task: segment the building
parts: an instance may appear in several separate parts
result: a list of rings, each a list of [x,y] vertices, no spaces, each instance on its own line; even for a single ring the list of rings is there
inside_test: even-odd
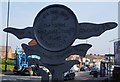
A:
[[[89,65],[91,66],[96,65],[96,67],[100,69],[100,65],[101,61],[105,60],[105,56],[103,55],[101,55],[97,54],[99,55],[93,54],[89,54],[84,57],[88,59],[89,59]]]
[[[86,58],[90,59],[90,63],[96,62],[97,63],[98,63],[106,58],[102,55],[90,54],[89,54],[85,56]]]
[[[3,58],[3,60],[6,56],[6,46],[0,46],[0,58]],[[10,58],[13,58],[14,56],[12,52],[12,49],[9,45],[7,49],[8,50],[7,54],[8,56],[6,57]]]

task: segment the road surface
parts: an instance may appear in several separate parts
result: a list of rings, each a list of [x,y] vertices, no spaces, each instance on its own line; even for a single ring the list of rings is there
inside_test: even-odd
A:
[[[32,81],[36,82],[40,82],[41,80],[41,76],[25,76],[15,75],[12,73],[6,73],[8,74],[3,73],[5,74],[0,74],[0,80],[2,80],[2,82],[34,82]],[[78,82],[89,81],[87,80],[91,81],[89,80],[96,80],[94,81],[98,80],[106,79],[104,78],[94,78],[93,76],[89,75],[89,72],[76,72],[75,80],[73,81],[74,80],[64,81],[67,82]],[[50,74],[50,78],[51,80],[51,76]],[[93,81],[92,81],[92,82],[93,82]]]

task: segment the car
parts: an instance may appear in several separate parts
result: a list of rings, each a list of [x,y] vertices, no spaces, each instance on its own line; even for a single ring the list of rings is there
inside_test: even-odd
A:
[[[80,69],[80,71],[86,71],[87,67],[83,65],[82,65]]]
[[[70,70],[64,73],[64,79],[65,81],[74,79],[75,77],[75,71],[74,70]]]
[[[90,71],[91,69],[90,74],[91,75],[95,76],[93,77],[98,77],[98,72],[99,74],[98,69],[96,66],[92,66],[94,67],[91,67]]]
[[[79,72],[79,69],[76,64],[75,66],[74,64],[73,68],[75,72]]]

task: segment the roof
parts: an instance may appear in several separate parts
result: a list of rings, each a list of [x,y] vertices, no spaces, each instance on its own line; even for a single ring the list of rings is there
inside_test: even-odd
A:
[[[6,46],[0,46],[0,52],[6,52]],[[11,46],[9,46],[7,47],[8,51],[11,49]]]
[[[105,54],[105,56],[110,56],[108,57],[116,56],[113,54]]]
[[[96,55],[86,55],[87,58],[91,60],[89,61],[93,62],[93,58],[94,59],[100,60],[104,58],[103,56],[99,55],[100,56]]]
[[[33,39],[27,44],[31,46],[38,44],[37,43],[35,39],[34,39]]]

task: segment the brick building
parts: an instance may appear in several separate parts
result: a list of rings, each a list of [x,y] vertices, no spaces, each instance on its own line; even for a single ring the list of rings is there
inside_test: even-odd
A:
[[[0,58],[5,58],[6,56],[6,46],[0,46]],[[14,56],[12,52],[12,49],[9,45],[7,49],[8,50],[7,55],[8,53],[8,58],[13,58],[13,56]]]

